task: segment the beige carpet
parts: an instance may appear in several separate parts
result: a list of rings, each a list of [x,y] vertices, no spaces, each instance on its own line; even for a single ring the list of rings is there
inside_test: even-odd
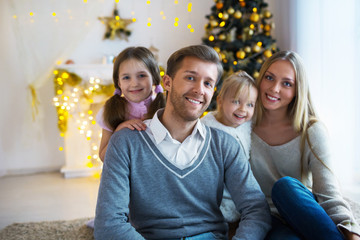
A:
[[[79,219],[67,221],[59,221],[41,222],[19,223],[15,223],[10,225],[6,227],[0,231],[0,240],[93,240],[93,229],[89,228],[84,224],[91,218],[82,218],[84,219]]]
[[[6,227],[0,231],[0,240],[93,240],[93,229],[89,228],[84,224],[91,218],[82,218],[84,219],[79,219],[67,221],[36,222],[24,223],[15,223],[10,225]],[[347,199],[353,211],[355,217],[358,223],[360,223],[360,204]]]

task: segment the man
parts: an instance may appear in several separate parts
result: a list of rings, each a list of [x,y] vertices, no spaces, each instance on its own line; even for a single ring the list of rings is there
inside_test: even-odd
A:
[[[267,203],[251,171],[243,150],[234,138],[219,130],[205,127],[198,119],[207,108],[213,95],[216,83],[221,77],[223,71],[218,54],[211,48],[204,45],[184,47],[172,54],[167,63],[167,73],[163,79],[164,87],[167,91],[166,107],[158,111],[151,120],[146,120],[147,129],[143,131],[133,131],[126,129],[114,133],[110,141],[105,158],[96,211],[94,235],[96,239],[186,239],[227,239],[227,226],[219,208],[222,198],[225,183],[242,217],[234,239],[263,239],[270,228],[270,215]]]

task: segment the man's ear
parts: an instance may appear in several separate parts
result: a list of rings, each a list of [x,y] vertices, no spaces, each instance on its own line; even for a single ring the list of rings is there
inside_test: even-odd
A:
[[[169,91],[171,89],[172,79],[169,75],[164,75],[162,81],[163,81],[163,85],[166,91]]]

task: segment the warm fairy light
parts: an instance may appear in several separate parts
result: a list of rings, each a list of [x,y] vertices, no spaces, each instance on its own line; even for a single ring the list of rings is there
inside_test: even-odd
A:
[[[97,149],[99,148],[95,145],[91,148],[95,151],[99,150]]]
[[[262,46],[262,42],[257,42],[257,44],[260,48]]]
[[[188,24],[187,27],[189,29],[191,29],[191,24]]]
[[[223,21],[218,25],[221,27],[225,26],[225,21]]]
[[[16,19],[17,17],[17,15],[13,15],[13,18]]]
[[[164,12],[162,11],[160,11],[160,15],[164,15]]]
[[[59,151],[63,151],[63,147],[59,147]]]
[[[179,20],[178,16],[177,18],[176,16],[175,21],[178,22]]]
[[[194,29],[192,28],[191,27],[190,32],[194,32]]]
[[[257,12],[257,8],[255,8],[257,7],[253,8],[253,12],[256,13]]]
[[[188,3],[187,8],[188,12],[191,12],[192,10],[192,3],[190,3],[192,2]]]
[[[57,94],[60,95],[64,92],[61,90],[57,90]]]
[[[218,15],[219,18],[221,19],[223,17],[223,13],[220,12]]]
[[[234,60],[233,65],[237,65],[237,63],[239,62],[235,61]]]
[[[149,5],[151,2],[150,0],[147,0],[146,3],[147,4]]]
[[[214,41],[214,39],[215,39],[213,35],[210,35],[209,37],[209,41]]]
[[[87,3],[87,0],[83,0],[84,3]]]
[[[58,73],[58,70],[54,70],[53,73],[55,75],[59,74]]]
[[[251,24],[250,27],[250,29],[254,29],[255,28],[254,24]]]
[[[32,16],[35,14],[32,12],[30,12],[29,15]]]
[[[87,167],[92,168],[93,167],[93,163],[89,162],[86,164]],[[91,156],[86,157],[90,160],[91,158]]]
[[[56,16],[56,13],[54,12],[53,11],[52,16]]]
[[[64,78],[69,78],[70,75],[66,72],[65,71],[62,75],[61,73],[61,77]]]
[[[174,4],[178,4],[178,0],[174,0]]]

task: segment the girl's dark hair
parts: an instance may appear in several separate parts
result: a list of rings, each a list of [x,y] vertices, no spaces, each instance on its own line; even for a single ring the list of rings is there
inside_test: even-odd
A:
[[[134,59],[143,62],[151,74],[153,81],[153,85],[159,85],[161,81],[160,74],[160,70],[156,60],[154,56],[151,51],[144,47],[129,47],[122,51],[116,58],[113,69],[113,80],[115,88],[121,90],[118,84],[119,80],[119,71],[121,63],[125,61],[130,59]],[[111,129],[115,130],[118,125],[123,122],[127,120],[127,111],[128,113],[127,104],[127,100],[119,95],[115,94],[106,101],[104,108],[104,112],[103,116],[105,124]],[[144,118],[151,118],[159,108],[165,107],[165,99],[163,93],[158,93],[156,97],[149,107],[148,112]]]

